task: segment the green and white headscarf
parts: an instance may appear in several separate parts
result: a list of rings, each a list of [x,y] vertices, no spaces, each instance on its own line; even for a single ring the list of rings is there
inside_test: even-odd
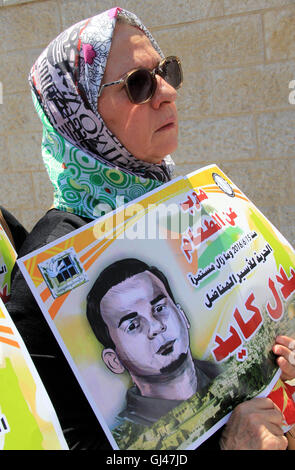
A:
[[[161,50],[151,35],[135,15],[119,8],[114,8],[101,14],[80,22],[66,30],[50,43],[37,60],[30,72],[29,80],[32,90],[34,104],[43,125],[42,154],[45,165],[54,188],[54,207],[69,212],[93,219],[148,192],[171,179],[174,163],[169,155],[159,164],[152,164],[139,160],[129,153],[107,127],[97,110],[97,95],[105,69],[117,17],[122,16],[130,23],[140,28],[147,36],[158,53],[163,57]]]

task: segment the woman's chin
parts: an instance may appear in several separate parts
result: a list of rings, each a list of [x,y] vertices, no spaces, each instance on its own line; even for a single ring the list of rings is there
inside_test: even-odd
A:
[[[177,142],[176,145],[170,145],[165,147],[165,151],[164,151],[159,154],[152,156],[151,155],[145,156],[147,155],[140,156],[136,156],[137,159],[152,164],[156,164],[160,165],[162,163],[166,156],[172,154],[177,148]]]

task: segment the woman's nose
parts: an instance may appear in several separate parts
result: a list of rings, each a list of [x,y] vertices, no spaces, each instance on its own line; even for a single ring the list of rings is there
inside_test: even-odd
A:
[[[160,76],[159,75],[155,75],[157,82],[157,87],[153,97],[151,101],[151,103],[154,109],[158,109],[161,105],[163,103],[171,103],[175,101],[177,97],[177,90],[167,82]]]

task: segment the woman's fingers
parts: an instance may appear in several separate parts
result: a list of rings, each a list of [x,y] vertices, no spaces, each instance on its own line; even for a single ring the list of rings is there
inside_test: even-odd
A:
[[[273,348],[273,352],[278,356],[277,363],[280,368],[282,372],[281,376],[282,380],[291,380],[295,378],[295,341],[293,338],[286,336],[279,336],[276,338],[276,342]]]

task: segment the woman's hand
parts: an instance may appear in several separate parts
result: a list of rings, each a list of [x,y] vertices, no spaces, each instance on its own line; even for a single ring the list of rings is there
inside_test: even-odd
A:
[[[295,379],[295,341],[293,338],[286,336],[278,336],[274,345],[272,349],[274,353],[278,356],[277,359],[277,363],[281,370],[282,371],[281,378],[283,381]]]
[[[268,398],[254,398],[254,399],[244,402],[237,406],[232,413],[227,424],[223,432],[220,444],[222,450],[285,450],[288,444],[288,440],[284,435],[282,428],[283,422],[283,415],[277,406]]]

